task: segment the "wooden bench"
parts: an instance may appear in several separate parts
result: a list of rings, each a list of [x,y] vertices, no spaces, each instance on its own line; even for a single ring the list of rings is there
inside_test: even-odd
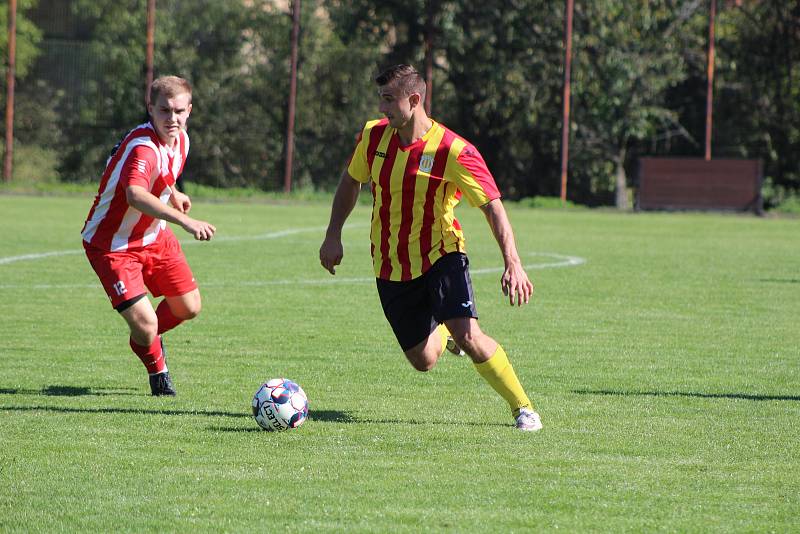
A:
[[[640,210],[711,210],[752,211],[760,215],[763,208],[761,193],[763,174],[761,160],[730,159],[713,159],[709,161],[698,158],[665,158],[645,157],[639,159],[637,199],[636,208]]]

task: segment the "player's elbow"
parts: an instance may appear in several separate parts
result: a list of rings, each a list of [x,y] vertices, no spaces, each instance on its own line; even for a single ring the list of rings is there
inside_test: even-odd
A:
[[[126,200],[129,206],[138,209],[141,203],[142,193],[144,189],[139,187],[131,186],[126,188],[125,192],[126,194]]]

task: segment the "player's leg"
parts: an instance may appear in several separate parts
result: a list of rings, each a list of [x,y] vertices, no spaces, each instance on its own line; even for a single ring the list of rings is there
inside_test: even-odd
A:
[[[440,338],[442,349],[442,355],[445,349],[456,356],[465,356],[466,354],[456,343],[446,325],[442,323],[438,325],[436,332]]]
[[[117,307],[116,309],[127,323],[129,327],[131,341],[141,346],[149,346],[157,340],[158,334],[157,329],[158,325],[156,315],[151,303],[146,297],[146,294],[142,294]]]
[[[160,233],[157,241],[149,246],[144,261],[143,277],[146,285],[154,297],[165,296],[153,312],[156,324],[156,340],[152,349],[154,352],[156,343],[165,363],[165,372],[151,376],[151,387],[154,395],[175,395],[170,376],[166,369],[166,351],[162,334],[174,328],[186,320],[192,319],[199,313],[201,306],[200,294],[193,275],[177,240],[171,230],[167,229]]]
[[[415,368],[422,371],[430,370],[435,364],[439,357],[443,355],[446,350],[457,356],[464,356],[467,354],[459,347],[445,324],[438,324],[423,341],[411,349],[405,352],[406,356]]]
[[[476,319],[470,318],[447,319],[446,323],[458,345],[470,356],[477,371],[509,405],[513,415],[517,420],[518,427],[524,430],[537,430],[542,427],[538,416],[535,412],[532,403],[526,394],[503,347],[492,338],[482,332]],[[536,421],[529,421],[532,417]]]
[[[419,371],[425,372],[431,370],[435,365],[444,350],[440,335],[435,328],[432,332],[416,345],[404,351],[405,356],[414,368]]]
[[[431,370],[444,350],[437,323],[433,317],[428,302],[424,281],[417,279],[406,282],[393,282],[377,279],[377,287],[384,313],[407,359],[415,369],[423,372]]]
[[[143,363],[150,376],[151,390],[156,394],[174,394],[174,390],[170,393],[171,386],[159,388],[159,393],[153,390],[153,377],[158,376],[157,380],[162,383],[168,381],[168,374],[164,357],[157,331],[157,318],[150,302],[146,297],[146,290],[143,278],[143,270],[146,262],[143,254],[127,252],[108,252],[85,245],[87,256],[109,298],[114,309],[118,311],[130,328],[130,347]]]
[[[166,297],[157,305],[156,312],[158,320],[158,331],[159,335],[173,329],[183,322],[195,318],[201,310],[201,297],[196,281],[177,240],[171,231],[165,230],[156,243],[151,246],[152,263],[145,273],[145,282],[153,295]]]
[[[498,345],[496,341],[482,332],[479,326],[477,319],[472,317],[453,317],[444,321],[444,325],[457,345],[471,358],[474,363],[481,363],[489,360],[496,350]]]
[[[158,319],[158,333],[161,334],[174,328],[183,322],[194,318],[199,314],[202,307],[199,289],[196,288],[191,291],[182,295],[165,297],[159,304],[156,310],[156,314]]]
[[[130,330],[130,344],[132,349],[137,355],[145,366],[149,374],[155,374],[164,371],[166,367],[161,349],[157,330],[158,326],[155,311],[146,295],[142,294],[135,298],[128,301],[117,307],[117,310],[128,325]]]
[[[470,356],[477,371],[509,405],[517,422],[517,427],[523,430],[539,430],[541,424],[530,400],[526,394],[503,348],[494,339],[483,333],[478,324],[474,295],[468,269],[469,263],[467,257],[462,254],[451,254],[439,260],[435,266],[435,270],[430,280],[431,297],[433,301],[434,315],[446,325],[456,344]]]
[[[167,365],[166,356],[161,338],[158,332],[158,321],[156,313],[149,300],[144,296],[131,305],[119,308],[120,314],[127,322],[131,331],[130,346],[145,366],[148,372],[152,396],[175,396],[176,392],[173,386]]]

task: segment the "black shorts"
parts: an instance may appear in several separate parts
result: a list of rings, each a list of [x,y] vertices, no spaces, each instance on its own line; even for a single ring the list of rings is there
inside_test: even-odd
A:
[[[454,252],[440,258],[424,275],[409,281],[391,281],[376,279],[378,292],[384,312],[402,349],[407,351],[427,338],[438,324],[450,319],[463,317],[470,318],[477,318],[473,288],[469,274],[469,261],[464,253]]]

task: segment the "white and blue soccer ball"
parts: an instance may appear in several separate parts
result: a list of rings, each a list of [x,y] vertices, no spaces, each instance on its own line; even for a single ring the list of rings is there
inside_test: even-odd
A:
[[[299,427],[306,419],[308,415],[308,399],[304,391],[297,383],[285,378],[274,378],[261,385],[254,395],[252,402],[253,415],[257,423],[265,430],[280,431]]]

